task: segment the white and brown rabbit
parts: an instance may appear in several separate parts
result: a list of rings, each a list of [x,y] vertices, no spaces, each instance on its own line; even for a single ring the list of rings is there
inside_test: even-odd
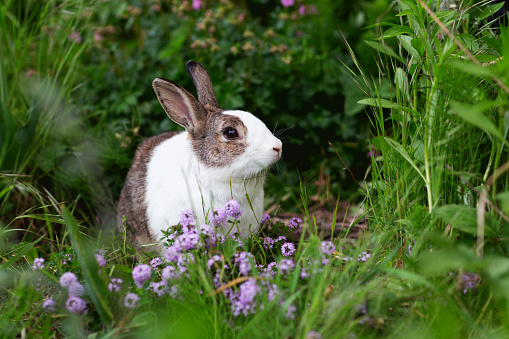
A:
[[[186,128],[185,132],[169,132],[149,138],[140,145],[136,153],[121,193],[117,211],[117,225],[121,231],[124,217],[131,232],[131,241],[137,245],[158,244],[163,235],[162,231],[179,222],[181,211],[188,209],[194,210],[199,225],[205,223],[205,216],[214,208],[222,208],[228,200],[234,199],[240,202],[243,211],[238,228],[243,237],[258,231],[263,211],[264,187],[266,169],[279,160],[282,152],[282,142],[273,135],[262,121],[247,112],[236,110],[222,110],[218,105],[209,75],[202,65],[194,61],[189,61],[186,67],[196,88],[199,100],[179,85],[166,79],[158,78],[153,81],[153,87],[160,103],[171,120]]]

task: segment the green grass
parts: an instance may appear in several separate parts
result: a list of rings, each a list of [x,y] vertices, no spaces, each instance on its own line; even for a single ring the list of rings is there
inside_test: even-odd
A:
[[[287,199],[306,217],[302,226],[307,236],[295,243],[298,252],[291,256],[297,266],[291,272],[275,274],[273,278],[262,273],[269,263],[283,259],[279,245],[270,250],[263,247],[263,237],[276,237],[291,230],[279,223],[246,241],[241,249],[254,255],[249,276],[255,278],[260,289],[253,314],[234,316],[229,298],[214,284],[215,273],[206,263],[215,253],[230,267],[217,273],[222,285],[237,293],[247,281],[235,264],[235,254],[241,252],[237,242],[230,239],[207,253],[200,249],[191,250],[196,260],[185,267],[189,276],[170,282],[179,293],[157,297],[151,290],[137,288],[131,275],[134,266],[150,262],[156,253],[137,254],[122,235],[96,225],[108,223],[115,195],[106,187],[118,179],[101,171],[100,162],[124,162],[125,153],[110,159],[111,145],[98,129],[104,127],[105,112],[83,116],[74,104],[86,86],[78,72],[93,67],[84,55],[90,46],[71,40],[73,32],[96,29],[88,14],[96,4],[82,1],[3,2],[0,13],[0,329],[0,337],[129,337],[151,335],[155,337],[216,338],[306,338],[315,330],[324,338],[361,337],[462,338],[505,337],[509,336],[509,232],[509,135],[509,30],[497,29],[487,24],[497,5],[464,3],[458,11],[438,11],[434,2],[399,0],[399,16],[386,18],[390,23],[379,25],[380,38],[369,41],[378,73],[370,73],[345,39],[350,60],[342,60],[343,70],[366,96],[358,104],[365,108],[371,124],[372,137],[368,142],[378,151],[360,184],[358,205],[366,214],[369,231],[353,241],[344,231],[334,238],[336,250],[324,265],[312,209],[313,187],[282,187],[283,197],[272,196],[270,200]],[[87,314],[76,315],[65,309],[67,293],[58,283],[64,272],[74,272],[86,289]],[[319,201],[330,208],[338,224],[335,193],[328,186]],[[140,295],[139,306],[134,311],[124,307],[124,298],[128,291]],[[107,264],[100,270],[93,251],[105,249]],[[121,292],[108,292],[111,277],[123,279]],[[43,312],[42,301],[52,297],[57,304],[55,312]],[[32,271],[33,260],[45,257],[46,269]],[[152,272],[150,282],[161,281],[161,270]],[[278,293],[269,297],[269,286],[277,286]],[[304,267],[309,277],[300,277]],[[128,138],[136,139],[136,130]]]

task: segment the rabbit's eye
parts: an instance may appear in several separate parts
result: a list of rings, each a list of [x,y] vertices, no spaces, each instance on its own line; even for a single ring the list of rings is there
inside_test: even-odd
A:
[[[235,129],[231,128],[227,128],[223,133],[224,136],[228,139],[234,139],[239,137],[238,133]]]

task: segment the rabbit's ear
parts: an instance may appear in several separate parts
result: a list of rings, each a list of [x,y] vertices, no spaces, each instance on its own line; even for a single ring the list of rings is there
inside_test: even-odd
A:
[[[211,80],[209,75],[206,69],[199,63],[192,60],[187,62],[186,68],[191,77],[194,84],[196,88],[199,101],[205,106],[210,106],[215,109],[220,109],[217,101]]]
[[[200,102],[190,93],[179,85],[171,81],[161,78],[156,78],[153,82],[153,87],[160,103],[167,114],[173,121],[182,126],[193,136],[204,132],[208,112]]]

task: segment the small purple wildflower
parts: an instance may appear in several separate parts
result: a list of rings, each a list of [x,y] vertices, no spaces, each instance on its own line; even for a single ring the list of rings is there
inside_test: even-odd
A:
[[[194,247],[199,244],[200,239],[199,235],[194,231],[191,232],[186,233],[182,233],[184,234],[178,236],[176,240],[177,245],[178,244],[186,251],[196,248]]]
[[[281,0],[281,5],[282,3],[283,7],[289,7],[294,5],[294,0]]]
[[[83,285],[78,282],[75,282],[68,287],[68,291],[69,297],[78,297],[82,296],[85,292],[85,289]]]
[[[180,275],[176,267],[171,265],[169,265],[162,270],[162,276],[163,280],[167,282],[168,280],[177,279],[181,276]]]
[[[82,39],[80,33],[76,31],[74,31],[69,34],[68,39],[69,41],[74,42],[78,44],[81,43]]]
[[[219,255],[213,255],[212,258],[208,259],[207,263],[207,267],[210,269],[211,269],[213,265],[217,262],[222,262],[222,257]]]
[[[295,265],[294,261],[291,259],[282,259],[279,265],[278,266],[280,271],[283,272],[289,272],[294,269]]]
[[[270,215],[266,214],[263,214],[262,217],[261,225],[263,225],[270,221],[271,219]]]
[[[149,265],[144,264],[140,264],[135,267],[132,272],[133,279],[135,283],[138,288],[142,288],[145,281],[151,278],[151,269]]]
[[[304,16],[306,11],[305,5],[302,5],[302,3],[299,7],[298,11],[300,15],[300,16]]]
[[[211,237],[214,235],[214,232],[211,226],[206,224],[200,226],[200,233],[206,236]]]
[[[288,319],[295,319],[295,313],[297,309],[296,308],[294,305],[290,304],[287,309],[285,316]]]
[[[66,302],[66,306],[67,310],[73,313],[78,314],[86,314],[87,312],[87,305],[86,301],[76,296],[72,296],[74,297],[69,297]]]
[[[474,273],[464,273],[461,278],[462,286],[464,287],[463,292],[463,294],[467,294],[468,290],[472,289],[478,285],[480,280],[479,275],[478,275]]]
[[[275,239],[275,242],[285,241],[287,240],[286,236],[279,236],[279,237]]]
[[[271,237],[265,237],[263,241],[263,245],[265,249],[272,249],[275,242]]]
[[[165,254],[165,258],[170,262],[177,262],[182,252],[182,247],[177,244],[174,244],[166,249]]]
[[[293,217],[289,223],[288,226],[289,228],[294,230],[297,231],[301,229],[300,224],[303,222],[302,219],[295,217]]]
[[[240,267],[239,268],[241,275],[245,276],[249,275],[249,273],[251,270],[251,263],[249,258],[253,258],[252,254],[247,252],[242,252],[239,254],[235,254],[235,264]]]
[[[329,263],[329,259],[324,256],[322,256],[322,265],[324,266],[328,264]]]
[[[33,262],[32,270],[41,270],[45,268],[45,264],[44,263],[45,259],[43,258],[35,258]]]
[[[311,331],[310,331],[305,335],[305,339],[322,339],[322,335],[318,332],[313,330]]]
[[[365,262],[372,256],[370,254],[364,251],[365,252],[363,252],[358,256],[357,261],[362,262],[360,261]]]
[[[78,283],[78,282],[77,278],[75,274],[71,272],[65,272],[60,278],[60,285],[63,287],[67,288],[73,284]]]
[[[344,261],[353,261],[353,257],[350,257],[346,256],[341,259]]]
[[[236,317],[242,314],[247,317],[250,314],[256,313],[256,302],[255,298],[260,292],[261,294],[261,289],[258,285],[256,279],[252,278],[241,284],[238,292],[230,296],[231,307],[233,315]]]
[[[322,254],[327,255],[331,255],[336,249],[336,248],[332,241],[322,241],[321,246],[321,250]]]
[[[150,288],[153,292],[155,294],[160,297],[168,293],[169,293],[169,289],[166,283],[167,282],[161,281],[157,282],[151,282],[150,284]]]
[[[112,278],[109,283],[108,286],[109,291],[112,292],[119,292],[121,289],[122,279],[118,278]]]
[[[102,248],[101,250],[98,250],[94,255],[99,267],[101,268],[105,266],[106,264],[106,260],[104,257],[105,252]]]
[[[226,211],[224,209],[214,208],[212,212],[212,214],[210,218],[210,222],[217,228],[224,227],[227,217]]]
[[[187,270],[187,266],[191,265],[189,264],[193,262],[194,262],[194,255],[190,253],[186,253],[185,255],[180,256],[177,262],[177,266],[181,272],[186,272]]]
[[[300,277],[301,279],[305,279],[309,277],[309,276],[306,270],[304,269],[306,268],[302,268],[301,272],[300,273]]]
[[[201,5],[201,0],[192,0],[192,6],[194,10],[198,11],[200,9]]]
[[[51,313],[56,311],[56,303],[53,299],[49,298],[44,301],[42,305],[43,310],[47,313]]]
[[[140,298],[137,294],[133,293],[128,293],[125,298],[124,301],[125,308],[134,309],[137,307],[138,302],[140,299]]]
[[[67,262],[72,260],[71,255],[69,254],[64,254],[63,259],[61,263],[63,265],[67,264]]]
[[[225,205],[224,210],[227,215],[237,219],[241,216],[243,212],[240,208],[240,204],[238,201],[234,200],[229,200]]]
[[[194,218],[194,212],[190,209],[185,210],[181,211],[180,222],[183,227],[187,227],[191,225],[193,226],[195,225]]]
[[[281,248],[282,255],[286,257],[293,255],[296,251],[296,249],[293,243],[287,242],[282,245]]]
[[[150,262],[150,266],[155,270],[157,270],[158,266],[162,264],[162,261],[160,257],[157,257],[153,258]]]

